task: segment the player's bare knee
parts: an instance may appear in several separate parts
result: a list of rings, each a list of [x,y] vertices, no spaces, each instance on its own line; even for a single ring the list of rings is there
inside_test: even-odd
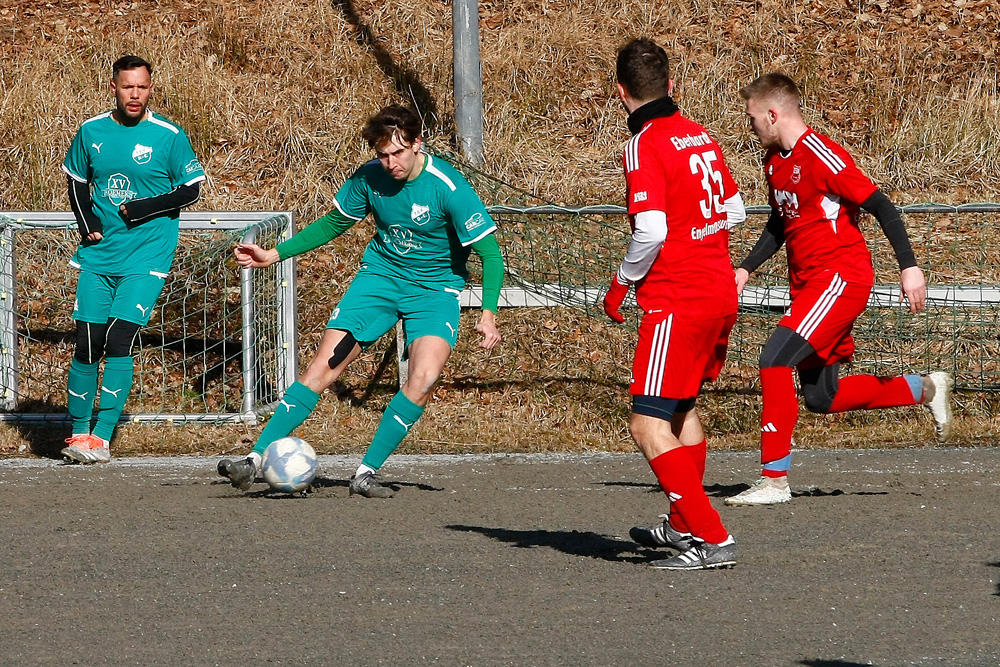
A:
[[[412,370],[404,386],[404,393],[414,402],[419,404],[429,399],[431,393],[438,380],[439,375],[435,373],[418,372],[413,374]]]

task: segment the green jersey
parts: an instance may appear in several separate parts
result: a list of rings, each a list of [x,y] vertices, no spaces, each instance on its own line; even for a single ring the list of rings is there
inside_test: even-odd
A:
[[[62,166],[63,170],[75,181],[90,184],[94,214],[101,220],[103,239],[92,245],[81,245],[71,260],[72,265],[103,275],[133,275],[153,272],[165,274],[169,272],[178,241],[179,215],[177,210],[128,229],[118,210],[120,205],[135,199],[144,199],[168,193],[183,185],[193,185],[205,180],[205,173],[182,129],[151,112],[135,126],[124,126],[114,120],[110,111],[86,120],[75,135]]]
[[[346,217],[359,221],[371,212],[378,231],[366,248],[362,261],[372,271],[425,284],[434,284],[461,289],[469,278],[466,264],[472,244],[494,232],[497,228],[479,197],[461,174],[444,160],[424,154],[425,162],[421,172],[414,180],[401,182],[393,179],[377,160],[372,160],[358,169],[337,193],[334,206]]]

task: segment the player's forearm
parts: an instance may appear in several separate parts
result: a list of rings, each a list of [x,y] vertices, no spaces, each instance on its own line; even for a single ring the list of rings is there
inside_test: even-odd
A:
[[[619,280],[624,284],[636,282],[646,276],[656,259],[667,236],[667,219],[665,211],[652,210],[641,212],[635,215],[635,226],[629,246],[624,259],[618,271]]]
[[[337,209],[333,210],[304,228],[291,238],[275,246],[282,260],[304,253],[319,247],[329,242],[353,226],[357,221],[346,216]]]
[[[741,193],[737,193],[726,199],[724,204],[727,215],[727,228],[732,229],[745,221],[746,215],[745,205]]]
[[[498,302],[503,282],[504,266],[502,255],[497,241],[493,233],[472,244],[473,249],[482,261],[482,309],[496,313],[498,309]]]
[[[103,233],[103,228],[100,220],[94,213],[89,183],[79,181],[67,176],[69,201],[81,235],[84,239],[93,232]]]
[[[120,206],[120,213],[130,228],[142,224],[151,220],[180,210],[195,203],[200,197],[200,182],[190,185],[182,185],[168,193],[146,198],[132,200]]]
[[[780,213],[777,209],[773,208],[764,229],[755,246],[739,266],[749,273],[753,272],[774,255],[784,243],[783,224]]]
[[[864,209],[875,217],[892,247],[901,271],[917,265],[914,253],[899,211],[881,190],[877,190],[861,205]]]

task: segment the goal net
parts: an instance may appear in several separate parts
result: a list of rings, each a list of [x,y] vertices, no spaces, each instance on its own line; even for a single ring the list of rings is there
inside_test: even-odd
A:
[[[182,212],[179,244],[174,265],[148,325],[141,330],[135,351],[135,381],[122,421],[253,422],[276,402],[296,376],[295,295],[294,263],[290,259],[263,270],[241,271],[233,260],[232,247],[241,240],[255,241],[269,248],[294,233],[291,214],[271,212]],[[71,213],[9,212],[0,216],[0,420],[66,422],[66,385],[68,369],[75,349],[75,325],[71,317],[78,273],[68,262],[78,244],[78,232]]]
[[[852,371],[884,375],[944,370],[955,374],[958,389],[1000,392],[1000,239],[996,225],[1000,204],[959,205],[920,204],[901,207],[910,237],[928,282],[927,310],[915,316],[900,302],[899,271],[892,249],[874,219],[864,215],[861,224],[875,263],[876,284],[866,312],[855,324],[854,335],[859,344]],[[620,263],[631,237],[623,206],[566,207],[542,200],[446,153],[441,154],[468,177],[498,223],[498,234],[507,267],[506,287],[500,299],[500,306],[562,306],[583,309],[596,317],[605,318],[600,302],[608,282]],[[784,254],[782,250],[755,273],[740,300],[740,315],[730,340],[728,367],[754,382],[759,352],[790,303]],[[750,206],[748,220],[731,232],[731,256],[737,264],[755,244],[770,208],[763,206]],[[628,325],[637,327],[638,311],[627,307]],[[475,288],[465,305],[478,305]]]

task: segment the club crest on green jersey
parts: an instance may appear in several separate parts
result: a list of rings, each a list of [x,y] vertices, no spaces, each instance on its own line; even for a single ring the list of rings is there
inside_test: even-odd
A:
[[[138,164],[144,164],[149,162],[151,158],[153,150],[152,147],[141,145],[143,144],[136,144],[133,150],[132,155],[133,160]]]
[[[424,206],[413,202],[411,210],[411,218],[414,223],[418,225],[424,225],[430,220],[429,210],[430,212],[429,206]]]

